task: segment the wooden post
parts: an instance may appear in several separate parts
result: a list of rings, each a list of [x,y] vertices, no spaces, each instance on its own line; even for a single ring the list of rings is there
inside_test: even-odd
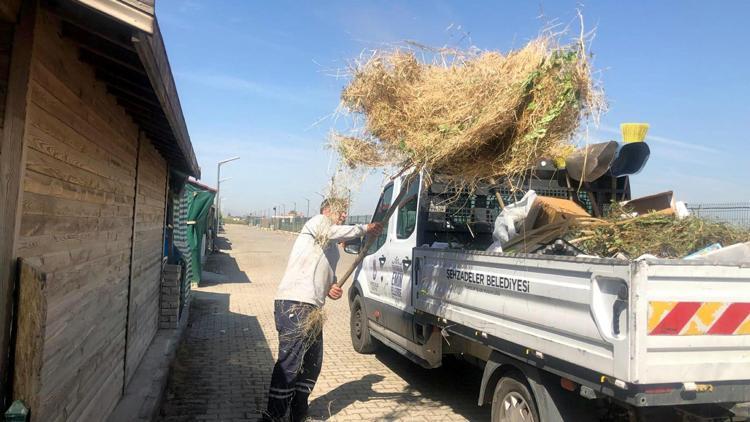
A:
[[[7,406],[12,382],[9,378],[9,360],[14,281],[17,275],[17,265],[15,257],[16,242],[19,235],[23,185],[26,158],[25,137],[27,102],[35,26],[37,15],[37,1],[23,1],[18,24],[15,29],[11,57],[3,130],[0,148],[0,213],[0,406],[4,410]]]
[[[2,0],[0,3],[0,20],[7,22],[16,22],[17,17],[21,4],[21,0]]]
[[[131,303],[133,299],[132,290],[132,286],[135,267],[135,259],[134,261],[136,239],[139,189],[139,171],[140,167],[143,137],[143,132],[139,130],[136,151],[135,176],[133,206],[132,225],[129,270],[127,293],[125,328],[125,337],[123,367],[123,383],[122,390],[124,395],[128,382],[128,362],[129,338],[132,308]]]
[[[160,285],[159,289],[161,290],[161,281],[163,277],[163,272],[168,259],[167,252],[165,251],[165,247],[167,240],[167,234],[169,206],[169,189],[171,173],[169,164],[167,162],[166,167],[166,171],[164,195],[164,214],[162,230],[162,240],[161,244],[162,252],[162,259],[160,267],[159,281]],[[159,299],[159,313],[162,305],[161,300],[162,296],[160,292]],[[160,318],[159,314],[156,318]]]
[[[23,400],[27,407],[33,411],[39,411],[42,369],[44,346],[46,335],[47,306],[46,287],[51,280],[51,276],[40,271],[26,261],[22,260],[19,264],[19,308],[20,312],[17,323],[17,341],[15,349],[14,370],[14,398]]]
[[[499,209],[502,211],[505,207],[504,201],[503,200],[500,194],[497,189],[497,183],[496,179],[492,178],[491,180],[490,178],[490,182],[493,186],[492,189],[499,206]]]

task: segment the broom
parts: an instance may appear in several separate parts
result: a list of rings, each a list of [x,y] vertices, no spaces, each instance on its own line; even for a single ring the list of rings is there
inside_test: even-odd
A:
[[[642,142],[645,138],[649,128],[649,124],[643,123],[622,123],[620,127],[624,143],[638,142]]]

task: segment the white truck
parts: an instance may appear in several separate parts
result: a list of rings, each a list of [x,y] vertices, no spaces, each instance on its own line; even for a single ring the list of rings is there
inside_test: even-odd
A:
[[[459,355],[485,368],[477,404],[492,406],[492,421],[683,420],[745,420],[750,400],[750,267],[749,263],[711,264],[695,260],[629,260],[589,257],[486,253],[498,207],[494,196],[487,191],[469,195],[445,191],[438,182],[426,188],[420,179],[408,186],[408,194],[354,274],[354,280],[348,294],[351,308],[351,334],[354,350],[370,354],[380,342],[427,368],[439,367],[445,355]],[[398,178],[384,188],[373,219],[377,220],[401,187]],[[558,195],[563,191],[550,188],[552,181],[545,180],[536,188],[539,194]],[[362,240],[353,240],[344,245],[347,253],[358,253]],[[452,194],[452,205],[443,205]]]

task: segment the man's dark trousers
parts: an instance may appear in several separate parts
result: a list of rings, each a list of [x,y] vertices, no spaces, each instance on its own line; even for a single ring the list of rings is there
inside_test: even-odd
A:
[[[305,339],[300,336],[300,324],[306,317],[309,312],[315,309],[313,305],[292,301],[276,300],[274,310],[276,327],[279,337],[279,352],[278,359],[274,367],[269,392],[269,399],[266,420],[282,421],[288,409],[293,422],[305,420],[308,408],[308,398],[313,389],[321,370],[323,355],[323,339],[322,332],[318,335],[316,340],[305,350]]]

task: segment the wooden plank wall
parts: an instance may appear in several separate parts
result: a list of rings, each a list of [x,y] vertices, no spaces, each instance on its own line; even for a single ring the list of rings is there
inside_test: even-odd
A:
[[[153,280],[160,280],[161,270],[161,259],[163,255],[163,234],[167,173],[165,161],[147,139],[141,146],[139,153],[138,180],[131,284],[126,365],[126,381],[129,381],[158,328],[159,301],[160,285]]]
[[[8,404],[11,381],[9,377],[10,369],[10,343],[13,309],[13,292],[18,277],[15,253],[20,225],[22,192],[24,176],[26,115],[31,56],[34,34],[36,2],[25,2],[13,31],[10,55],[12,64],[8,72],[4,105],[3,126],[0,139],[0,260],[0,404],[4,409]]]
[[[138,187],[142,205],[137,208],[133,231],[138,129],[102,83],[95,80],[93,69],[78,60],[77,46],[60,37],[60,21],[42,9],[38,15],[32,58],[26,126],[27,159],[18,254],[49,276],[46,291],[47,308],[38,406],[33,411],[35,421],[59,421],[105,420],[120,398],[126,377],[125,369],[128,293],[131,271],[131,243],[134,231],[132,295],[130,337],[134,340],[127,349],[134,369],[151,339],[157,323],[159,276],[157,272],[165,196],[166,165],[147,140],[143,144],[143,180]]]
[[[11,50],[12,46],[13,32],[14,25],[12,23],[0,22],[0,131],[4,122],[4,118],[7,94],[9,73]]]

